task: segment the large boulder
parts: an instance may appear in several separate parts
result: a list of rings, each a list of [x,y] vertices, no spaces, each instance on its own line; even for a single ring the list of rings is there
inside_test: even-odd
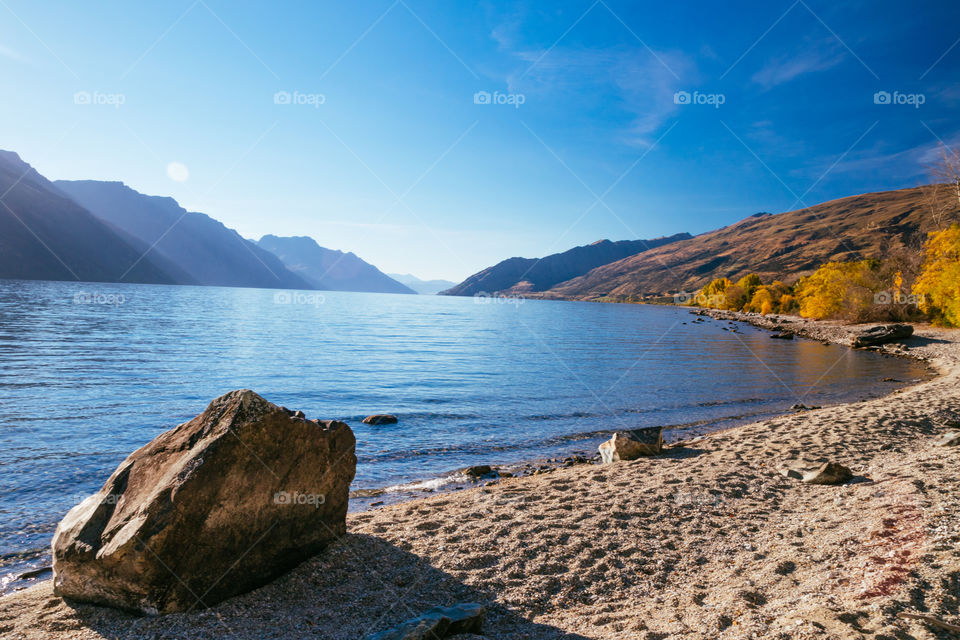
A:
[[[878,325],[857,334],[852,341],[852,346],[857,347],[874,346],[909,338],[913,333],[914,329],[911,325],[901,324],[892,324],[888,325]]]
[[[603,463],[634,460],[642,456],[655,455],[661,453],[663,444],[662,427],[651,427],[641,429],[615,432],[610,440],[603,443],[598,447]]]
[[[249,390],[239,390],[215,399],[201,415],[164,433],[130,455],[111,476],[101,490],[71,510],[57,528],[53,541],[54,592],[59,596],[151,614],[199,609],[262,585],[316,553],[345,532],[348,492],[356,469],[355,438],[350,428],[342,422],[307,420],[300,414],[275,405]]]

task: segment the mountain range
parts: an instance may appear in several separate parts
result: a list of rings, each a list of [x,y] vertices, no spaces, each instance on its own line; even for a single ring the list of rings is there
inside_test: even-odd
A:
[[[461,283],[443,292],[444,295],[470,296],[485,293],[498,293],[521,295],[548,291],[559,284],[587,273],[597,267],[665,245],[691,238],[688,233],[680,233],[672,236],[646,240],[619,241],[615,242],[606,239],[538,259],[517,257],[510,258],[469,277]]]
[[[241,287],[343,290],[410,294],[415,292],[354,255],[320,247],[313,239],[267,236],[258,243],[244,238],[238,232],[202,213],[187,211],[172,198],[145,195],[121,183],[87,180],[50,182],[12,151],[0,151],[0,278],[201,285]]]
[[[398,274],[388,273],[390,277],[414,290],[419,294],[428,295],[434,295],[452,287],[456,286],[457,283],[443,279],[423,280],[411,274]]]
[[[728,226],[698,235],[663,239],[658,245],[599,265],[591,265],[589,260],[574,264],[571,257],[583,255],[595,244],[552,255],[539,260],[512,258],[475,274],[456,287],[443,293],[450,295],[472,295],[479,291],[558,299],[591,299],[654,296],[685,291],[695,291],[716,278],[725,277],[735,280],[750,273],[757,273],[766,283],[775,279],[791,282],[829,261],[844,261],[884,257],[911,247],[918,247],[935,224],[924,206],[923,187],[845,197],[802,209],[777,214],[759,213]],[[561,282],[556,277],[536,280],[531,274],[556,262],[567,265],[564,275],[572,275]]]
[[[600,241],[541,258],[510,258],[454,284],[444,281],[422,281],[410,275],[389,276],[354,254],[325,248],[309,237],[265,235],[256,243],[205,214],[187,211],[172,198],[144,195],[121,183],[96,181],[49,181],[13,152],[0,151],[0,278],[203,285],[458,295],[503,294],[556,299],[600,299],[654,296],[696,290],[717,277],[736,279],[753,272],[766,281],[777,279],[790,283],[826,262],[884,257],[920,245],[935,224],[925,207],[922,187],[857,195],[778,214],[758,213],[728,226],[694,236],[684,233],[648,240]]]
[[[285,267],[302,278],[313,288],[327,290],[356,291],[374,291],[386,293],[415,294],[415,291],[391,278],[352,253],[346,253],[321,247],[312,238],[303,236],[293,237],[280,237],[273,235],[266,235],[259,240],[258,245],[279,258]]]
[[[781,214],[756,214],[729,226],[611,263],[551,288],[547,297],[585,299],[610,296],[619,297],[694,291],[716,278],[727,277],[734,281],[750,273],[757,273],[766,283],[776,279],[790,283],[830,261],[846,261],[886,257],[911,247],[918,248],[935,225],[924,207],[922,187],[852,196]]]
[[[121,182],[81,181],[55,181],[55,185],[75,201],[99,218],[121,229],[150,248],[148,255],[157,255],[183,269],[195,284],[213,286],[304,289],[313,287],[302,278],[286,269],[278,257],[207,215],[185,210],[173,198],[143,195]]]

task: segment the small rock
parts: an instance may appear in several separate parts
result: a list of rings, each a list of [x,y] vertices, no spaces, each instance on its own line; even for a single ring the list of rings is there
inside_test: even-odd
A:
[[[875,346],[900,340],[911,336],[914,330],[911,325],[899,324],[892,324],[890,325],[880,325],[872,327],[858,334],[852,341],[852,346],[857,347]]]
[[[474,466],[468,467],[462,470],[462,473],[471,478],[476,479],[494,474],[494,471],[492,467],[488,465],[476,465]]]
[[[362,420],[363,423],[371,425],[393,424],[398,422],[398,418],[394,415],[388,414],[376,414],[367,417]]]
[[[960,432],[956,431],[952,431],[944,434],[935,441],[936,446],[960,446]]]
[[[793,467],[789,468],[784,468],[779,471],[780,475],[792,479],[802,480],[805,471],[799,468]]]
[[[771,334],[769,338],[773,339],[792,340],[794,337],[794,332],[785,331],[783,332]]]
[[[25,580],[34,578],[44,574],[53,570],[53,566],[44,566],[39,568],[27,571],[20,574],[17,578],[19,580]]]
[[[838,463],[829,462],[823,464],[819,467],[804,474],[802,480],[806,484],[835,485],[846,483],[853,477],[852,471],[847,467]]]
[[[466,603],[448,607],[435,607],[419,617],[409,620],[394,628],[367,636],[365,640],[432,640],[450,637],[461,634],[479,634],[487,610],[482,605],[473,603]]]
[[[651,427],[642,429],[615,432],[610,440],[601,444],[598,450],[604,464],[623,460],[634,460],[642,456],[655,455],[661,453],[663,446],[662,427]]]

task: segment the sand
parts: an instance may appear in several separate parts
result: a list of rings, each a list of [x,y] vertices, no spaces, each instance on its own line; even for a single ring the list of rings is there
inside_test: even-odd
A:
[[[960,420],[960,332],[922,326],[911,341],[910,355],[928,360],[940,376],[880,399],[807,411],[731,429],[671,448],[663,456],[609,465],[582,465],[350,515],[347,535],[323,553],[265,587],[205,611],[144,619],[100,607],[67,603],[52,594],[50,581],[0,599],[0,636],[7,638],[360,638],[415,616],[434,605],[476,600],[490,607],[483,637],[516,639],[807,638],[956,638],[922,621],[897,618],[900,612],[922,613],[960,625],[960,447],[934,446],[935,436],[947,430],[945,420]],[[842,462],[858,476],[845,486],[811,486],[779,475],[780,467],[801,460]],[[848,330],[835,324],[789,322],[822,339],[846,341]]]

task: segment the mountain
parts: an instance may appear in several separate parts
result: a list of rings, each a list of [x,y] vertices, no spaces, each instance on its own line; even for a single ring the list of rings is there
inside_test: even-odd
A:
[[[96,282],[119,282],[171,284],[177,282],[178,276],[166,270],[149,255],[144,256],[146,248],[123,234],[71,199],[13,152],[0,151],[0,268],[0,278],[58,280]]]
[[[266,234],[258,243],[260,247],[276,256],[287,268],[307,281],[312,287],[324,290],[414,294],[414,290],[396,281],[352,253],[346,253],[321,247],[312,238],[304,236],[290,237],[280,237]]]
[[[691,238],[686,232],[671,236],[649,240],[618,241],[602,240],[538,259],[515,257],[503,261],[471,276],[458,285],[442,292],[443,295],[471,296],[480,293],[497,293],[526,294],[546,291],[558,284],[584,274],[597,267],[665,245]]]
[[[715,278],[726,277],[735,280],[750,273],[756,273],[766,281],[777,279],[791,282],[800,276],[808,274],[825,262],[880,258],[906,248],[919,246],[933,227],[931,217],[924,208],[921,187],[852,196],[781,214],[756,214],[729,226],[598,267],[584,275],[553,286],[544,297],[576,299],[589,299],[607,296],[635,296],[697,290]]]
[[[450,281],[440,279],[430,280],[422,280],[410,274],[392,274],[387,275],[399,282],[409,287],[419,294],[428,295],[434,295],[439,293],[444,290],[454,287],[457,283]]]
[[[102,220],[112,225],[149,248],[149,256],[177,265],[192,283],[203,285],[264,288],[312,288],[302,278],[286,269],[278,258],[206,214],[185,211],[173,198],[143,195],[121,182],[83,181],[56,181],[57,188]]]

